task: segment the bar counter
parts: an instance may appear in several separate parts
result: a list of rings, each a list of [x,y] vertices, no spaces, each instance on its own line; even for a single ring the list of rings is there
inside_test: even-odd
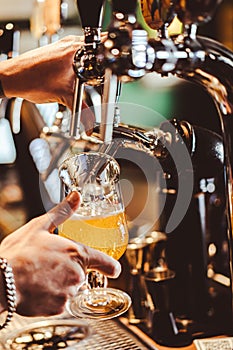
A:
[[[169,350],[173,350],[176,348],[171,348],[158,345],[144,333],[135,326],[128,325],[126,318],[121,318],[110,320],[101,321],[93,320],[85,321],[75,318],[75,319],[66,314],[62,316],[43,318],[44,317],[29,318],[20,316],[15,314],[8,328],[0,332],[0,350],[25,349],[34,349],[43,348],[43,343],[46,349],[48,345],[52,348],[57,349],[56,344],[51,342],[59,340],[59,344],[63,344],[63,348],[73,348],[76,350],[100,350],[104,349],[113,350]],[[195,345],[176,349],[187,350],[196,350]],[[46,339],[45,341],[41,339]]]
[[[66,313],[59,316],[46,318],[42,317],[34,318],[23,317],[15,314],[8,328],[0,332],[0,350],[25,349],[41,349],[48,348],[55,349],[66,348],[78,350],[151,350],[201,350],[193,344],[182,347],[174,347],[162,346],[158,344],[136,326],[129,325],[127,319],[123,317],[110,320],[101,321],[93,320],[84,321],[80,319],[74,318]],[[214,344],[213,349],[232,349],[232,347],[224,347]],[[207,341],[216,341],[217,337]],[[212,349],[208,344],[208,349]]]

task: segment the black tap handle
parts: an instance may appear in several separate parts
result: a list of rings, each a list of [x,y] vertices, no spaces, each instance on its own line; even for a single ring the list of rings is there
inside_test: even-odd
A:
[[[81,22],[82,28],[86,27],[97,28],[101,26],[101,12],[104,1],[105,0],[77,0],[77,5]]]
[[[112,8],[113,12],[120,12],[124,14],[134,14],[136,13],[137,3],[139,1],[135,0],[112,0]]]

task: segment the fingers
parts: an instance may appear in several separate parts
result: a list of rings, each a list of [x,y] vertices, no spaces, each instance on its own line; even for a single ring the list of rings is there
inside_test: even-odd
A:
[[[62,223],[71,216],[78,207],[80,203],[81,199],[80,194],[76,191],[72,191],[64,200],[52,209],[47,213],[43,215],[40,222],[43,221],[42,224],[44,229],[47,230],[52,233],[57,226]]]
[[[116,278],[120,275],[121,271],[121,266],[119,262],[106,254],[97,250],[84,245],[78,243],[77,246],[77,260],[82,266],[85,272],[88,269],[97,270],[101,273],[102,273],[109,277]]]

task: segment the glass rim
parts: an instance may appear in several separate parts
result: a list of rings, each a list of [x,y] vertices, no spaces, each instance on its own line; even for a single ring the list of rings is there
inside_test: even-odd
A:
[[[59,174],[63,165],[67,162],[72,160],[73,159],[79,158],[80,156],[91,155],[100,155],[101,158],[111,159],[111,160],[115,162],[115,163],[118,167],[120,173],[120,166],[118,161],[112,156],[106,153],[97,151],[89,151],[91,152],[85,151],[87,152],[81,152],[70,156],[64,159],[61,163],[58,168]]]

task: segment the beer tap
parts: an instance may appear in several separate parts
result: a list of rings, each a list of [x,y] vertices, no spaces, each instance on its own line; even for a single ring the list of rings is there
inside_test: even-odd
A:
[[[86,0],[78,0],[77,4],[84,34],[84,44],[82,48],[76,52],[73,67],[77,76],[75,84],[74,100],[69,133],[73,137],[78,139],[81,137],[80,132],[80,122],[82,102],[84,87],[84,83],[93,86],[100,86],[103,82],[104,70],[102,62],[97,54],[98,48],[100,44],[101,40],[100,36],[101,32],[101,23],[103,0],[89,1],[89,5]]]
[[[145,73],[145,61],[146,63],[144,48],[147,44],[147,32],[143,30],[137,30],[136,10],[138,1],[132,0],[126,2],[121,0],[112,0],[112,16],[110,24],[108,28],[108,37],[104,42],[102,47],[105,67],[105,74],[102,105],[102,116],[100,128],[100,137],[106,144],[112,141],[113,125],[118,124],[120,115],[118,107],[116,105],[119,90],[122,82],[130,81],[136,78],[142,77]]]
[[[126,1],[120,0],[112,0],[112,18],[108,30],[108,36],[103,45],[105,64],[106,67],[111,69],[112,73],[116,75],[120,81],[124,83],[136,79],[143,77],[148,69],[152,68],[153,56],[154,53],[148,45],[148,32],[140,26],[137,20],[137,1],[135,0]]]

